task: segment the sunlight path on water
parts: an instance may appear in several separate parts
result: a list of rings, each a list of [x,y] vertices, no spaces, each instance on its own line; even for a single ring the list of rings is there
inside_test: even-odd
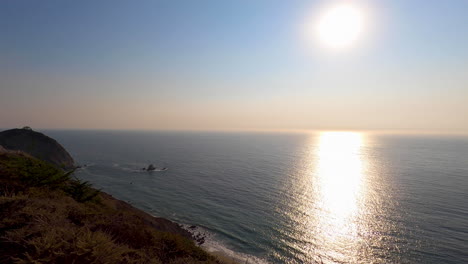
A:
[[[366,247],[363,235],[368,233],[366,215],[366,188],[365,161],[362,152],[364,138],[363,134],[352,132],[324,132],[316,136],[311,136],[309,144],[302,153],[303,157],[290,188],[291,195],[287,214],[293,224],[293,234],[284,234],[293,238],[289,243],[294,251],[295,258],[299,258],[306,262],[316,261],[325,263],[358,262]]]
[[[321,134],[318,152],[318,162],[315,175],[315,179],[318,184],[314,185],[315,191],[318,195],[317,204],[320,214],[317,222],[318,238],[322,240],[322,244],[345,248],[349,248],[346,258],[349,260],[354,259],[358,249],[356,242],[358,238],[359,223],[357,220],[361,209],[359,201],[364,193],[362,184],[363,180],[363,162],[361,158],[360,152],[362,145],[362,135],[358,133],[344,132],[329,132]],[[341,258],[342,256],[333,252],[328,252],[332,258]]]

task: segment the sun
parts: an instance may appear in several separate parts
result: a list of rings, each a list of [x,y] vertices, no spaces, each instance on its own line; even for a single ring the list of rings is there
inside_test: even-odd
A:
[[[363,30],[364,24],[364,16],[362,11],[357,7],[350,4],[341,4],[325,9],[323,14],[319,18],[318,22],[316,25],[316,32],[320,43],[326,47],[339,49],[347,47],[356,42]]]

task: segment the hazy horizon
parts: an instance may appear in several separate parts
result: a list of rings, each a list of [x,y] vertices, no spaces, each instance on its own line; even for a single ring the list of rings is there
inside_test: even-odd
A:
[[[255,134],[308,134],[312,135],[315,134],[338,133],[348,133],[364,135],[405,135],[409,136],[411,135],[458,136],[468,136],[468,132],[462,131],[444,131],[404,130],[393,130],[377,129],[373,130],[345,129],[132,129],[134,128],[128,129],[90,128],[55,128],[33,127],[27,126],[35,131],[42,132],[59,131],[66,132],[64,131],[103,132],[122,132],[163,133],[201,133],[240,134],[246,133]],[[15,127],[0,127],[0,132],[3,131],[13,129],[20,129],[26,126],[17,126]]]
[[[297,131],[308,130],[409,131],[468,134],[468,30],[468,1],[368,1],[360,0],[338,1],[240,1],[232,2],[210,1],[195,2],[189,1],[90,1],[68,2],[48,1],[3,1],[0,5],[0,27],[4,37],[0,43],[0,127],[9,128],[27,126],[43,129],[247,131]],[[363,14],[363,28],[361,34],[350,46],[339,50],[321,46],[313,32],[306,31],[307,25],[314,24],[327,8],[344,3],[352,4]]]

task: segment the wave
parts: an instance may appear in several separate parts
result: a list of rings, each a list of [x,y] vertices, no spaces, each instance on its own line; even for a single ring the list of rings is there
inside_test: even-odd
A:
[[[224,257],[235,261],[240,263],[251,264],[268,264],[267,261],[258,257],[243,253],[234,251],[234,250],[228,248],[220,239],[216,238],[215,234],[202,227],[190,225],[182,224],[181,226],[186,230],[190,232],[194,238],[198,241],[203,241],[203,243],[199,246],[214,255]]]
[[[112,167],[117,168],[124,171],[138,173],[144,173],[159,172],[163,172],[168,170],[166,167],[165,169],[161,168],[162,169],[157,168],[153,170],[149,171],[146,170],[144,165],[137,166],[139,165],[135,164],[130,164],[132,165],[124,164],[122,165],[117,163],[113,163]]]

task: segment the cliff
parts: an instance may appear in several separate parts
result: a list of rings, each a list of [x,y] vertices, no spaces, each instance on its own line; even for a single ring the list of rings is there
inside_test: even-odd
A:
[[[73,178],[70,173],[66,173],[50,164],[23,152],[6,150],[0,147],[0,263],[162,263],[166,264],[197,263],[234,263],[230,260],[209,254],[195,244],[190,234],[178,225],[166,219],[154,217],[148,214],[91,187],[89,183]]]
[[[13,129],[0,132],[0,145],[9,150],[19,150],[27,153],[37,158],[48,162],[60,168],[67,170],[74,168],[74,161],[70,154],[55,140],[41,133],[34,131],[28,127],[23,129]]]

